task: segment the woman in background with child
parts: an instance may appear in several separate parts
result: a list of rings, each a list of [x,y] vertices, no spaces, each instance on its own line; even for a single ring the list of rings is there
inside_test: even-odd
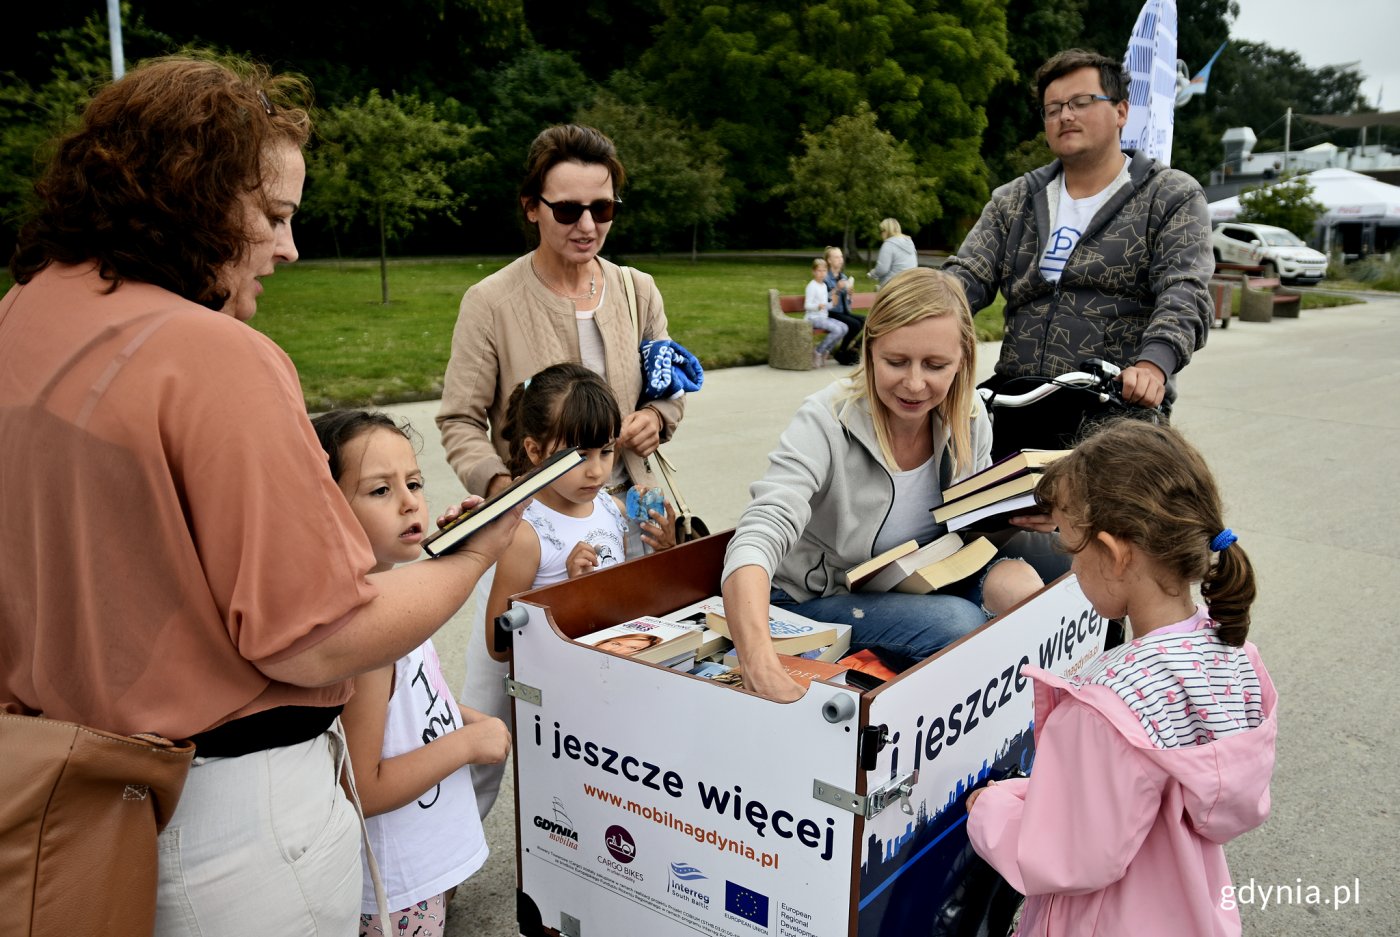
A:
[[[824,251],[823,256],[828,268],[825,282],[830,296],[829,315],[847,326],[847,332],[838,346],[831,354],[839,365],[848,367],[856,364],[859,356],[854,346],[858,346],[866,317],[851,312],[854,295],[854,280],[845,270],[844,254],[841,248],[829,245]]]
[[[512,482],[507,441],[500,434],[512,390],[546,366],[566,361],[579,363],[600,375],[612,389],[622,414],[617,461],[607,487],[620,491],[632,483],[655,484],[645,460],[673,434],[684,412],[684,397],[641,402],[643,387],[638,331],[643,341],[670,337],[662,297],[651,276],[634,269],[626,271],[635,285],[639,325],[634,326],[623,281],[624,270],[600,256],[621,201],[625,172],[612,141],[596,129],[573,124],[545,128],[530,145],[518,201],[537,248],[469,288],[461,300],[437,421],[448,460],[466,490],[489,497]],[[468,645],[463,700],[478,710],[505,718],[509,701],[501,689],[507,666],[490,658],[484,643],[488,620],[476,618]],[[504,769],[493,765],[472,769],[482,817],[495,802]],[[490,587],[489,577],[476,592],[477,610],[484,610]]]
[[[928,513],[941,503],[940,490],[990,464],[991,427],[974,384],[976,345],[970,310],[958,282],[939,271],[921,268],[898,276],[879,296],[867,320],[861,362],[852,375],[807,398],[771,455],[768,473],[751,487],[751,499],[727,548],[722,583],[724,605],[748,687],[779,701],[798,698],[803,692],[781,667],[767,630],[770,603],[815,620],[852,625],[852,649],[877,648],[908,661],[926,657],[1042,587],[1029,565],[999,557],[957,592],[920,595],[889,592],[850,594],[841,577],[844,571],[912,538],[925,545],[944,531]]]

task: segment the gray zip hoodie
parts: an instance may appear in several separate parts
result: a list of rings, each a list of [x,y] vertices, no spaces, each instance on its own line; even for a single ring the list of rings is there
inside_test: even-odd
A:
[[[839,574],[874,556],[874,544],[893,507],[894,480],[879,448],[868,399],[850,397],[851,383],[845,378],[806,398],[782,436],[765,475],[750,487],[751,499],[728,546],[722,580],[744,565],[763,567],[774,584],[799,601],[848,591]],[[979,397],[975,399],[976,410],[971,422],[972,468],[954,475],[946,428],[936,418],[931,422],[941,489],[990,464],[991,426]]]

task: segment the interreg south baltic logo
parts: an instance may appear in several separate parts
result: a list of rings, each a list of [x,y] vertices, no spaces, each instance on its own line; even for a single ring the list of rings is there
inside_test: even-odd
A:
[[[574,850],[578,849],[578,835],[571,820],[568,815],[561,800],[556,797],[552,803],[552,819],[540,815],[536,815],[533,822],[536,827],[546,832],[549,839]]]
[[[671,862],[668,884],[668,894],[684,900],[695,906],[708,910],[710,903],[710,896],[701,889],[698,882],[707,878],[699,869],[684,862]]]
[[[725,910],[730,919],[739,919],[767,930],[769,922],[769,900],[768,896],[727,880],[725,886]]]

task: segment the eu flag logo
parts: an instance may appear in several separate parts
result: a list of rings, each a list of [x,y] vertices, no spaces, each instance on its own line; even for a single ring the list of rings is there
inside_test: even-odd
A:
[[[769,900],[766,896],[726,880],[725,909],[731,913],[766,928],[769,922],[768,912]]]

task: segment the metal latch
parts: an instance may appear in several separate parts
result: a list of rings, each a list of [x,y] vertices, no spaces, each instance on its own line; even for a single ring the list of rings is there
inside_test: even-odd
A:
[[[542,691],[532,686],[518,682],[506,676],[504,682],[507,695],[538,706],[542,706]]]
[[[861,796],[818,780],[813,781],[813,795],[816,799],[870,819],[882,812],[891,803],[898,800],[902,811],[913,816],[913,809],[908,799],[918,779],[918,770],[904,776],[894,778],[878,789],[866,795]]]

